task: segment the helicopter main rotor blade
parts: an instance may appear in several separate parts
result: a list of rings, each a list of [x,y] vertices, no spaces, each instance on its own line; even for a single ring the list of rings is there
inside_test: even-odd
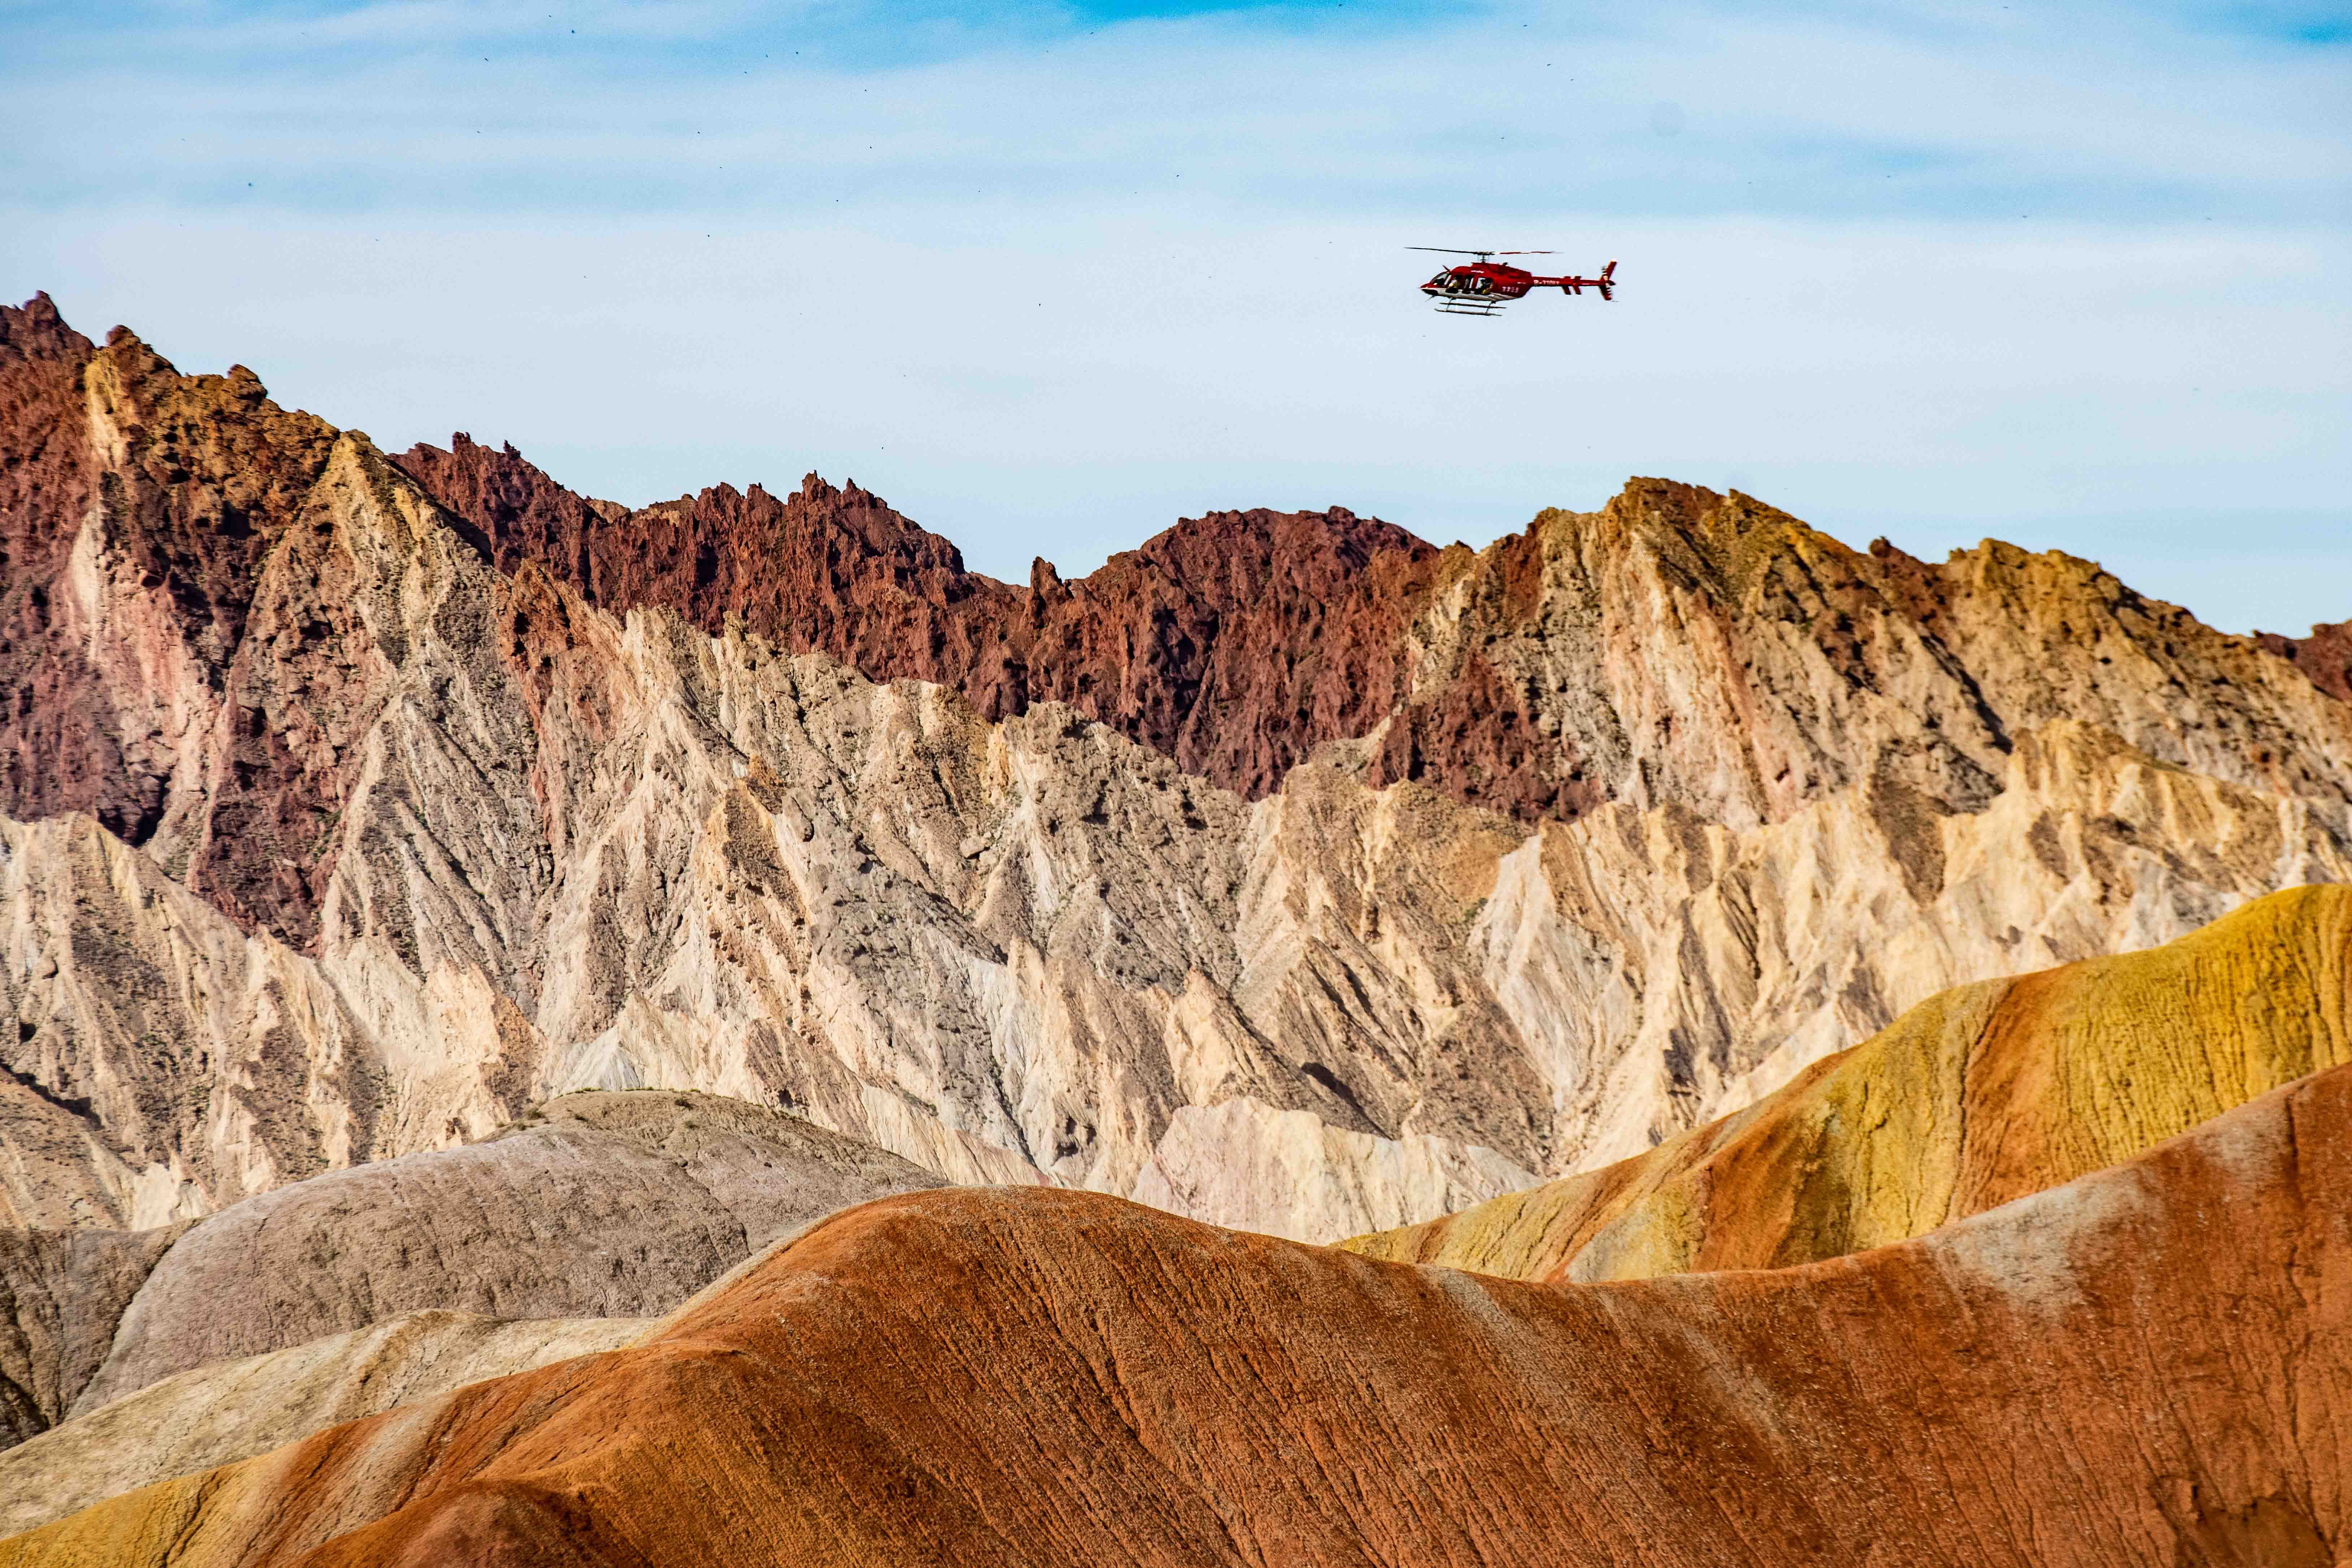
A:
[[[1411,250],[1426,251],[1447,254],[1465,254],[1477,256],[1487,256],[1499,253],[1495,251],[1444,247],[1404,247]]]

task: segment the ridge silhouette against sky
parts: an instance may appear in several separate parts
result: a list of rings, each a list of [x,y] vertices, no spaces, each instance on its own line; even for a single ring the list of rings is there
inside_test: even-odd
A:
[[[1184,514],[1223,506],[1352,506],[1442,542],[1507,531],[1545,504],[1594,507],[1630,472],[1748,489],[1858,543],[1881,531],[1924,553],[1992,533],[2097,556],[2135,584],[2238,630],[2352,614],[2351,458],[2352,11],[2326,5],[1706,6],[623,5],[137,3],[101,8],[38,0],[9,6],[0,75],[0,294],[46,289],[86,328],[127,321],[188,370],[251,363],[278,395],[399,447],[460,429],[515,444],[571,485],[635,503],[713,482],[855,477],[1010,578],[1039,552],[1076,573]],[[1580,268],[1622,258],[1619,300],[1530,299],[1494,322],[1430,313],[1408,244],[1549,246]]]

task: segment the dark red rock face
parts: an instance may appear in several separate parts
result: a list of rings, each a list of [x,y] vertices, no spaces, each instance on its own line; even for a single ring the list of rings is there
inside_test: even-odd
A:
[[[2275,633],[2256,633],[2256,638],[2265,649],[2294,662],[2320,689],[2343,700],[2352,701],[2352,620],[2315,626],[2307,637],[2293,640]]]
[[[958,550],[855,486],[837,489],[813,475],[789,498],[723,486],[634,512],[572,496],[509,447],[497,451],[457,436],[448,450],[419,445],[397,462],[475,531],[503,571],[534,559],[593,601],[612,609],[667,605],[715,634],[730,618],[792,650],[824,652],[878,679],[916,679],[953,686],[992,720],[1023,712],[1034,701],[1059,700],[1225,786],[1260,796],[1318,743],[1367,732],[1405,693],[1402,635],[1438,552],[1401,529],[1348,513],[1219,512],[1184,522],[1069,584],[1041,560],[1024,588],[967,571]]]
[[[1485,658],[1473,655],[1458,679],[1440,687],[1429,700],[1410,701],[1382,733],[1366,771],[1366,782],[1377,787],[1408,780],[1421,782],[1456,798],[1525,820],[1575,817],[1607,798],[1605,785],[1587,777],[1572,748],[1541,731],[1525,693]]]
[[[295,519],[323,467],[336,433],[321,420],[272,405],[250,371],[236,366],[227,376],[183,377],[132,334],[119,329],[100,349],[66,327],[45,295],[20,310],[0,309],[0,810],[22,819],[86,810],[123,838],[143,844],[156,828],[181,752],[207,739],[156,731],[152,698],[135,668],[93,667],[86,652],[93,607],[79,603],[68,568],[85,525],[96,518],[92,582],[103,584],[117,643],[173,649],[209,691],[229,689],[262,561]],[[300,942],[313,915],[313,892],[275,862],[276,840],[256,838],[251,827],[287,814],[282,798],[297,771],[259,714],[236,714],[212,797],[213,832],[187,868],[190,880],[238,917]],[[95,449],[91,433],[104,424],[121,439],[113,461]],[[308,816],[333,806],[312,801]]]
[[[79,525],[95,493],[98,466],[86,439],[79,376],[94,346],[62,321],[45,293],[22,309],[0,307],[0,808],[24,818],[78,809],[91,811],[120,835],[133,836],[161,795],[125,776],[121,753],[86,660],[70,638],[58,635],[63,577]]]

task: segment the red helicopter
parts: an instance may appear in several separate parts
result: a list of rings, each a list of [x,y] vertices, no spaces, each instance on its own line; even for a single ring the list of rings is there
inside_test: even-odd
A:
[[[1475,263],[1447,267],[1421,287],[1423,294],[1434,300],[1440,313],[1486,316],[1497,315],[1507,302],[1525,297],[1533,288],[1558,286],[1566,293],[1580,295],[1585,288],[1595,288],[1605,301],[1613,298],[1614,258],[1595,278],[1538,276],[1517,267],[1490,260],[1493,256],[1549,255],[1549,251],[1461,250],[1444,247],[1413,247],[1410,249],[1476,257]]]

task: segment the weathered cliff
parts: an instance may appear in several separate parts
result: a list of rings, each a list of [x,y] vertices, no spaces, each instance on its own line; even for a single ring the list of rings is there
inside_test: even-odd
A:
[[[2089,562],[1990,542],[1932,566],[1879,542],[1859,553],[1750,497],[1639,479],[1597,514],[1549,510],[1488,551],[1435,550],[1397,529],[1345,513],[1217,513],[1188,521],[1066,584],[1040,561],[1026,589],[967,573],[956,551],[860,489],[835,490],[813,475],[788,499],[723,487],[634,512],[572,496],[517,454],[457,438],[448,451],[421,445],[397,460],[430,493],[488,538],[504,570],[531,560],[605,608],[665,605],[716,635],[731,616],[784,647],[825,653],[877,679],[910,678],[955,686],[990,720],[1058,700],[1252,799],[1278,787],[1290,766],[1338,741],[1375,784],[1409,777],[1525,820],[1572,816],[1604,800],[1678,804],[1737,827],[1781,817],[1826,795],[1874,778],[1919,792],[1937,809],[1974,809],[1990,795],[2012,735],[2063,719],[2094,722],[2162,761],[2228,779],[2345,800],[2352,735],[2325,626],[2302,644],[2217,634],[2178,607],[2143,598]]]
[[[664,605],[715,636],[731,620],[789,651],[824,653],[877,679],[914,679],[953,687],[990,721],[1022,714],[1034,702],[1058,702],[1177,761],[1182,769],[1255,799],[1320,742],[1366,733],[1403,695],[1401,631],[1437,552],[1399,529],[1339,510],[1324,513],[1222,512],[1186,521],[1069,584],[1041,560],[1024,588],[965,571],[959,551],[854,486],[838,490],[813,474],[788,498],[724,486],[633,512],[572,496],[509,447],[497,452],[458,436],[447,450],[419,445],[396,460],[429,494],[481,531],[504,571],[535,561],[588,602],[614,611]]]
[[[1238,1563],[1272,1557],[1319,1562],[1984,1564],[2332,1563],[2352,1540],[2341,1480],[2352,1445],[2352,1329],[2342,1283],[2352,1231],[2352,1069],[2336,1069],[2275,1092],[2126,1163],[1908,1242],[1820,1265],[1594,1286],[1543,1286],[1391,1264],[1211,1228],[1098,1196],[1058,1192],[934,1192],[865,1206],[786,1245],[633,1348],[551,1366],[329,1431],[238,1466],[131,1492],[0,1546],[7,1568],[101,1561],[128,1565],[499,1563]]]

